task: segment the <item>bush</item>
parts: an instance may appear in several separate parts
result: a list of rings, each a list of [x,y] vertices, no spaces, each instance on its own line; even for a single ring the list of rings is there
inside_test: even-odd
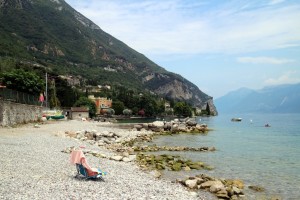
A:
[[[124,115],[128,116],[132,115],[132,110],[128,109],[124,109],[123,112]]]
[[[25,71],[22,69],[16,69],[9,72],[4,72],[1,76],[1,83],[7,86],[7,88],[31,94],[38,95],[42,92],[43,92],[45,87],[45,83],[43,79],[41,79],[38,75],[33,72],[29,72]]]
[[[116,115],[120,115],[123,114],[124,107],[124,103],[120,101],[113,101],[112,106],[112,107],[114,110]]]
[[[192,114],[192,109],[187,103],[183,102],[177,102],[174,107],[174,112],[176,115],[180,115],[186,117],[191,116]]]

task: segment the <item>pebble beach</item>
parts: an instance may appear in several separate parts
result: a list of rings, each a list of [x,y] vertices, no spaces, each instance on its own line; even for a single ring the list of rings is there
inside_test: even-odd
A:
[[[123,138],[134,137],[138,131],[125,130],[107,126],[100,126],[101,122],[96,122],[68,120],[64,121],[47,121],[38,125],[34,124],[28,124],[12,128],[10,127],[4,127],[0,128],[0,143],[1,147],[0,166],[1,173],[0,180],[0,193],[1,199],[134,199],[196,199],[217,199],[210,194],[205,192],[198,193],[188,190],[178,183],[173,183],[167,180],[155,178],[151,173],[143,171],[133,162],[128,163],[115,161],[105,158],[100,158],[90,155],[86,155],[87,161],[91,167],[99,167],[108,174],[104,178],[105,181],[95,181],[75,178],[76,172],[75,166],[70,164],[69,160],[70,155],[61,151],[71,146],[79,147],[83,145],[92,150],[95,150],[107,155],[114,154],[104,147],[100,147],[78,140],[71,138],[63,137],[66,131],[91,130],[103,131],[104,130],[117,132]]]

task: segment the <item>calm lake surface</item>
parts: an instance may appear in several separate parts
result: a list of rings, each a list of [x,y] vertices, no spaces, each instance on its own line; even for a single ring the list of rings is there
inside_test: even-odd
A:
[[[196,161],[202,161],[216,168],[211,171],[197,171],[193,170],[190,172],[168,172],[169,178],[181,176],[200,174],[203,173],[218,177],[230,179],[236,178],[244,181],[246,186],[253,185],[263,186],[267,191],[263,193],[255,193],[246,188],[245,191],[249,199],[260,199],[264,196],[281,197],[281,199],[300,199],[300,114],[250,114],[237,116],[227,115],[220,115],[216,117],[197,118],[198,122],[207,124],[209,128],[214,129],[205,135],[193,134],[182,134],[170,136],[161,136],[157,137],[153,140],[153,144],[159,145],[196,147],[213,146],[218,150],[214,152],[170,152],[173,154],[177,154]],[[242,122],[231,122],[232,117],[242,117]],[[264,127],[267,123],[272,127]],[[158,152],[163,153],[171,154],[169,152]]]

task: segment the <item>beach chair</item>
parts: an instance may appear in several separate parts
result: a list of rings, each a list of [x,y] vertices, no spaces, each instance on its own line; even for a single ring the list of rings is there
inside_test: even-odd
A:
[[[103,176],[104,175],[106,175],[106,172],[102,172],[99,168],[91,168],[88,164],[86,159],[82,151],[83,150],[73,150],[71,153],[70,160],[71,164],[76,165],[77,173],[75,177],[76,178],[83,178],[87,180],[89,179],[96,180],[100,180],[104,181]]]

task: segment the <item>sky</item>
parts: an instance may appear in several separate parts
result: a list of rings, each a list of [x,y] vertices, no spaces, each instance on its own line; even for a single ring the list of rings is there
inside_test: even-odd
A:
[[[215,99],[220,97],[231,91],[244,87],[252,89],[262,89],[263,87],[284,84],[300,83],[300,0],[294,0],[210,0],[64,0],[82,14],[91,20],[103,30],[144,55],[166,70],[179,74],[199,87],[199,89]]]

